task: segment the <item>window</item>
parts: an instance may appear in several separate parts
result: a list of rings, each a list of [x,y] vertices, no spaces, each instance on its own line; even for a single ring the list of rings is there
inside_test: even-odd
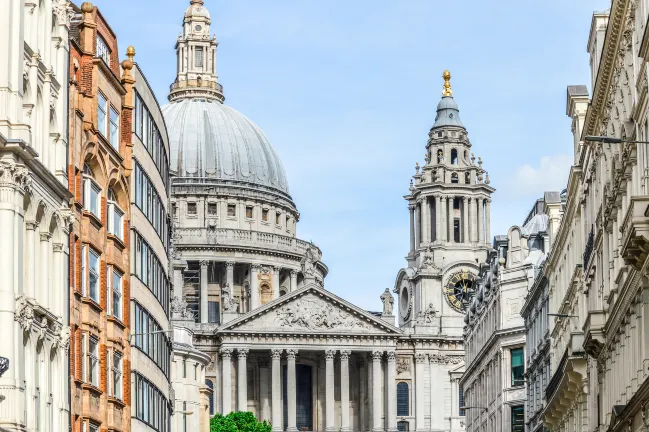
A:
[[[114,148],[119,152],[119,112],[112,107],[110,109],[110,120],[109,137],[109,141]]]
[[[452,173],[451,176],[451,183],[459,183],[458,173]]]
[[[214,385],[212,381],[206,378],[205,383],[209,389],[213,390],[210,392],[209,399],[209,412],[210,416],[215,414],[214,405]]]
[[[97,425],[91,422],[88,422],[89,429],[87,430],[90,432],[99,432],[100,427]],[[85,422],[84,424],[84,430],[85,428]]]
[[[198,68],[203,68],[203,48],[201,47],[196,47],[195,50],[195,67]]]
[[[84,333],[83,336],[83,345],[82,349],[85,355],[84,359],[84,364],[85,368],[84,373],[84,380],[97,388],[99,384],[98,379],[98,365],[99,361],[98,352],[99,342],[97,338]]]
[[[281,215],[278,211],[277,213],[276,211],[275,220],[276,225],[280,225],[281,223]]]
[[[467,172],[465,174],[465,184],[470,184],[470,174],[471,173]]]
[[[166,249],[168,249],[169,235],[169,226],[167,220],[167,215],[164,206],[163,201],[147,175],[136,160],[135,167],[135,204],[145,215],[147,219],[155,229],[159,237],[163,243]]]
[[[164,310],[168,313],[169,307],[169,302],[170,284],[165,269],[157,256],[149,245],[137,231],[133,230],[133,242],[135,247],[130,248],[134,256],[135,274],[140,281],[149,288],[149,289],[156,298]]]
[[[101,221],[101,189],[94,179],[93,173],[89,166],[85,163],[83,176],[84,180],[83,187],[83,193],[84,209],[92,213]]]
[[[134,384],[133,390],[135,405],[135,417],[149,425],[155,430],[159,432],[170,432],[170,410],[169,401],[165,398],[163,393],[153,384],[137,372],[132,372],[132,376],[131,380]]]
[[[109,375],[112,381],[112,385],[108,387],[111,395],[118,399],[122,400],[122,386],[123,388],[122,379],[123,374],[122,369],[122,354],[118,352],[114,351],[111,359],[110,355],[108,358],[110,363]]]
[[[409,416],[409,388],[408,384],[404,382],[397,383],[397,416]]]
[[[453,224],[453,230],[454,242],[456,243],[460,243],[460,220],[458,219],[454,219]]]
[[[208,322],[211,323],[218,323],[220,322],[219,315],[219,302],[209,301],[208,304]]]
[[[251,219],[253,218],[253,207],[251,206],[246,206],[246,218]]]
[[[186,378],[186,360],[183,359],[182,362],[182,377],[185,378]]]
[[[459,387],[459,395],[458,399],[459,403],[459,408],[461,408],[465,406],[464,394],[463,389],[462,387]],[[464,416],[467,414],[466,413],[465,409],[459,409],[459,414],[460,416]]]
[[[134,329],[133,333],[136,334],[133,345],[153,361],[168,378],[169,372],[171,358],[171,345],[168,338],[168,333],[164,332],[162,327],[150,314],[146,309],[136,302],[132,300],[131,305],[131,315],[134,322]]]
[[[197,380],[198,378],[198,365],[196,362],[194,365],[194,380]]]
[[[408,432],[409,430],[409,422],[407,421],[399,421],[397,424],[397,430],[400,432],[405,431],[403,432]]]
[[[511,420],[512,432],[523,432],[525,429],[524,406],[515,406],[511,408]]]
[[[451,164],[454,165],[458,165],[458,154],[456,149],[452,149],[451,152]]]
[[[106,125],[107,117],[108,101],[102,93],[98,92],[97,98],[98,108],[98,114],[97,127],[99,131],[102,135],[106,136]]]
[[[124,212],[119,206],[116,201],[115,195],[113,191],[109,189],[108,194],[108,232],[123,241],[124,239]]]
[[[111,60],[110,56],[111,52],[106,43],[104,39],[97,32],[96,41],[96,53],[97,57],[101,58],[106,64],[109,68],[111,64]]]
[[[510,350],[511,356],[512,386],[520,386],[524,385],[524,348],[518,348]]]
[[[197,213],[197,207],[196,203],[187,203],[187,214],[190,215],[196,215]]]
[[[167,189],[169,186],[169,165],[166,151],[162,137],[156,125],[155,121],[148,110],[140,95],[135,92],[134,130],[136,134],[146,148],[149,154],[153,160]]]
[[[269,211],[268,209],[262,209],[262,221],[268,222]]]
[[[88,297],[97,303],[100,303],[99,286],[100,262],[99,255],[92,249],[86,245],[82,245],[82,294],[86,297]]]
[[[111,303],[111,306],[108,313],[122,321],[123,319],[123,291],[122,274],[113,268],[110,272],[108,280],[109,282],[109,296],[107,297]]]
[[[208,214],[211,215],[216,215],[217,213],[217,204],[215,203],[208,203]]]
[[[236,205],[234,204],[228,204],[227,207],[227,216],[230,217],[236,217]]]

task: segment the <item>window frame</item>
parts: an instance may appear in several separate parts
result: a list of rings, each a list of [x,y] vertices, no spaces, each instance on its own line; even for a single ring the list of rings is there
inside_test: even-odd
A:
[[[203,69],[205,62],[204,55],[205,53],[203,47],[197,47],[195,48],[194,57],[194,67],[197,68]]]
[[[523,347],[519,347],[515,348],[510,348],[510,354],[511,384],[510,382],[511,387],[523,386],[525,383],[524,372],[525,374],[525,355]],[[514,361],[514,352],[520,352],[520,357],[522,361],[522,365],[516,367],[513,365]],[[515,375],[519,370],[520,367],[520,376],[518,380]]]
[[[96,387],[99,387],[99,375],[98,371],[99,367],[99,338],[91,334],[86,333],[86,357],[83,361],[87,361],[86,370],[87,376],[84,377],[84,381]],[[94,349],[92,349],[93,343],[94,345]]]
[[[108,139],[108,126],[109,122],[108,115],[109,117],[110,104],[108,99],[101,91],[97,91],[97,128],[101,135]]]
[[[124,318],[124,308],[123,303],[124,299],[123,292],[124,274],[113,266],[107,269],[107,292],[108,292],[107,299],[107,303],[111,306],[107,308],[107,314],[123,322]],[[117,277],[119,283],[115,284]]]
[[[109,389],[109,395],[119,400],[123,400],[123,354],[116,350],[112,350],[107,357],[109,362],[109,366],[108,368],[110,380]]]
[[[108,129],[108,139],[113,148],[119,152],[120,144],[120,113],[113,105],[109,104]]]
[[[84,243],[82,246],[82,296],[88,298],[100,305],[100,294],[101,256],[89,245]],[[96,268],[95,270],[91,264],[91,255],[97,258],[96,263]],[[95,289],[91,290],[91,274],[95,276]],[[93,297],[93,290],[95,295]]]
[[[406,417],[410,416],[411,407],[410,406],[410,386],[408,382],[404,381],[399,381],[401,382],[396,383],[396,389],[397,417]],[[400,404],[404,401],[400,401],[400,397],[402,397],[405,395],[399,393],[399,388],[405,385],[406,390],[405,397],[406,397],[407,413],[404,414],[403,411],[400,411]]]
[[[95,180],[90,171],[90,174],[86,173],[84,168],[83,179],[83,209],[94,215],[98,219],[101,221],[102,211],[101,199],[102,195],[102,189],[98,182]],[[96,196],[93,201],[92,195],[93,190],[96,194]],[[92,205],[94,200],[94,208]]]
[[[107,203],[108,211],[107,226],[108,224],[108,232],[116,237],[122,241],[124,241],[125,234],[124,221],[125,211],[119,206],[113,193],[109,190],[109,198]],[[115,223],[115,215],[118,214],[118,224]]]

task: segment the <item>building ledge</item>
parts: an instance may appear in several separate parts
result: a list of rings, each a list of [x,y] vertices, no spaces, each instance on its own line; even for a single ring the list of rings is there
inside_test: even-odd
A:
[[[606,313],[602,310],[597,310],[595,311],[589,311],[586,321],[583,327],[584,335],[584,350],[592,358],[597,359],[605,342],[604,327],[606,323]]]
[[[625,264],[633,266],[638,272],[642,269],[649,253],[649,196],[636,196],[631,198],[628,209],[621,226],[622,238],[622,243],[621,254]]]

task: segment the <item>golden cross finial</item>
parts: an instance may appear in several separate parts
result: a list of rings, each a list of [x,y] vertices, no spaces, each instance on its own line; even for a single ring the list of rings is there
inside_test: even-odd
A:
[[[450,81],[451,75],[449,71],[445,69],[442,76],[444,80],[444,86],[442,94],[443,97],[451,97],[452,93]]]

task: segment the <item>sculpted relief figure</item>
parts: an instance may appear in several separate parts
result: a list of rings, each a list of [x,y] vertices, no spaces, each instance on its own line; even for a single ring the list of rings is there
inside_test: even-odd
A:
[[[383,315],[388,316],[393,316],[394,298],[393,296],[390,292],[388,288],[386,288],[384,292],[380,297],[380,298],[383,303]]]
[[[418,313],[417,320],[421,323],[425,323],[430,324],[433,322],[433,318],[437,315],[437,312],[434,307],[432,303],[431,302],[425,311],[421,311]]]
[[[297,327],[312,330],[367,330],[371,327],[366,323],[361,321],[350,315],[343,312],[329,304],[322,303],[312,300],[304,299],[280,308],[276,311],[277,317],[276,322],[282,327]]]
[[[316,255],[312,247],[309,247],[306,252],[301,264],[302,264],[302,272],[307,276],[314,276],[315,272]]]
[[[234,297],[231,288],[228,283],[227,283],[222,286],[221,293],[222,306],[224,311],[231,311],[233,312],[237,310],[238,303]]]

